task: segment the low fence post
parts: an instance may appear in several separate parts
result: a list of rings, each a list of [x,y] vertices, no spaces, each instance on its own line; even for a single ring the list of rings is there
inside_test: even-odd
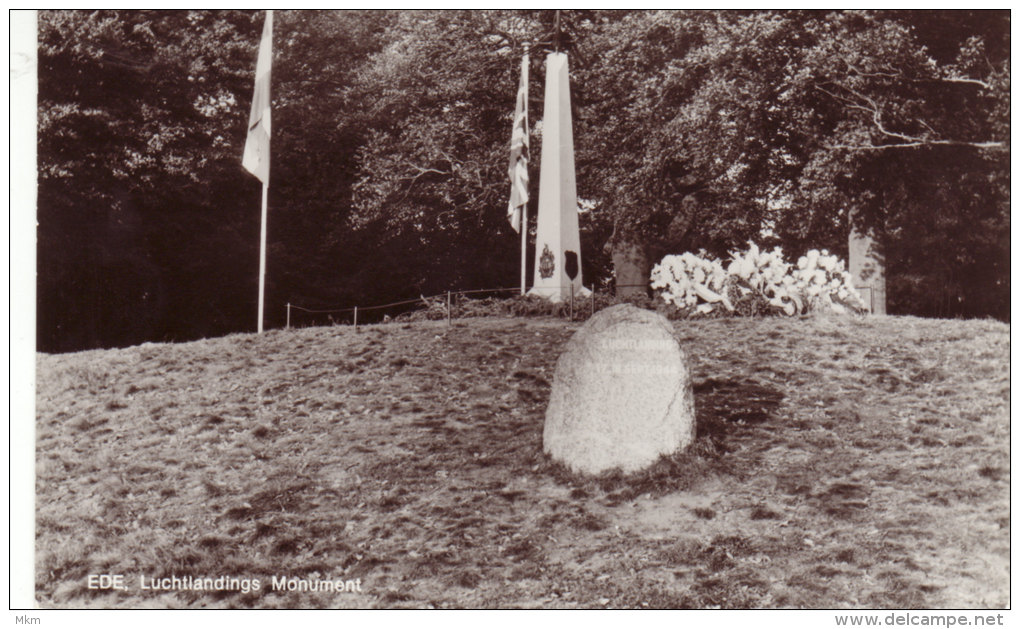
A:
[[[448,325],[452,325],[452,313],[451,292],[447,290],[447,321]]]
[[[358,309],[356,305],[354,308],[353,316],[353,320],[354,330],[356,333],[358,324],[357,321]]]
[[[289,329],[290,325],[291,313],[291,304],[288,302],[286,305],[286,329],[290,330]]]

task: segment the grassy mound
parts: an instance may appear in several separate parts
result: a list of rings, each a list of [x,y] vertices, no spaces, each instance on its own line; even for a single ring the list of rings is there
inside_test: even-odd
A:
[[[893,318],[721,319],[674,324],[692,360],[699,437],[691,449],[634,476],[575,477],[542,455],[542,425],[556,358],[578,324],[555,320],[481,318],[456,321],[307,329],[38,358],[36,594],[44,607],[149,607],[988,607],[1009,605],[1009,326],[1000,323]],[[139,589],[139,581],[172,576],[259,578],[259,591],[155,591]],[[272,577],[360,581],[360,592],[295,592],[271,588]],[[127,591],[89,590],[87,574],[126,574]]]

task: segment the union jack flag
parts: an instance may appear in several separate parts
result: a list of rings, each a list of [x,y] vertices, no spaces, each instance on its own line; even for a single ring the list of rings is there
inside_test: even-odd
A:
[[[508,218],[515,231],[521,232],[521,208],[529,201],[527,163],[529,155],[529,134],[527,110],[529,56],[525,54],[522,61],[520,86],[517,95],[515,114],[512,136],[509,169],[509,175],[511,182],[511,190],[508,211]]]

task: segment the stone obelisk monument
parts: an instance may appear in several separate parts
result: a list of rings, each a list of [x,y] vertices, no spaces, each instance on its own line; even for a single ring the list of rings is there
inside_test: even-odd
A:
[[[567,56],[564,52],[548,53],[546,61],[546,80],[542,140],[537,231],[533,287],[528,294],[545,297],[556,303],[589,294],[582,281],[577,199]]]

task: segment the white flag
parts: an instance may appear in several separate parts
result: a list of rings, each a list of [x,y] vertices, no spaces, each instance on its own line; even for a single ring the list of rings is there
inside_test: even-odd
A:
[[[254,91],[246,141],[242,163],[243,167],[265,184],[269,181],[270,146],[271,124],[270,81],[272,57],[272,10],[267,10],[265,22],[257,59]]]

